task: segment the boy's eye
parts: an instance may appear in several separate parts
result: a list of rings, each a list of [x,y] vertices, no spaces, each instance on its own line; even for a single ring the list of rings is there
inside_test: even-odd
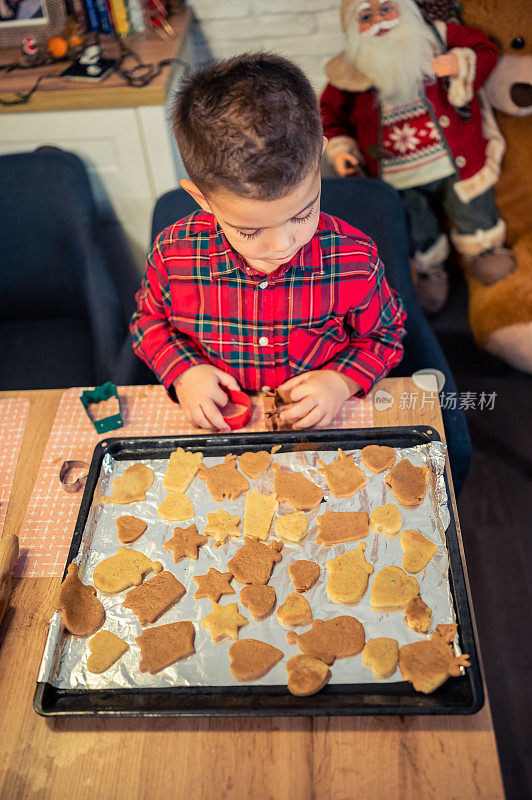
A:
[[[260,233],[260,228],[259,230],[249,233],[242,231],[238,230],[239,235],[248,240],[253,239]]]
[[[296,217],[292,218],[291,222],[303,223],[303,222],[308,220],[313,214],[315,209],[311,207],[311,210],[303,217]]]

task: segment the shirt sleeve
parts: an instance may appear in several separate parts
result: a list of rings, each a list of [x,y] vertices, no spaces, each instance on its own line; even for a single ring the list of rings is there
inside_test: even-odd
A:
[[[401,342],[406,332],[406,313],[399,297],[388,284],[384,276],[384,267],[373,244],[370,257],[371,265],[371,273],[368,280],[368,291],[360,304],[351,308],[346,316],[345,324],[350,334],[350,344],[322,368],[340,372],[353,380],[361,387],[363,397],[369,392],[373,384],[387,375],[389,371],[401,361],[404,349]]]
[[[136,296],[137,310],[133,313],[130,323],[130,330],[133,336],[133,348],[136,353],[153,371],[158,379],[167,390],[171,390],[173,382],[185,371],[191,367],[206,362],[196,345],[185,335],[179,332],[172,324],[169,317],[171,305],[170,288],[168,274],[160,244],[161,236],[158,236],[148,257],[146,275]]]

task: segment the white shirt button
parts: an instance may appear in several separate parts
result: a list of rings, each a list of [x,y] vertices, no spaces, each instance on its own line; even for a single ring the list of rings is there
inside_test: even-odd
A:
[[[466,164],[466,158],[460,155],[455,158],[456,164],[459,168],[463,168]]]
[[[258,343],[260,346],[264,346],[268,345],[268,338],[264,336],[263,336],[259,338]]]
[[[268,282],[266,281],[261,281],[259,284],[259,288],[262,289],[264,289],[268,287]]]
[[[442,115],[439,119],[439,123],[442,128],[448,128],[450,124],[450,120],[448,116],[444,115]]]

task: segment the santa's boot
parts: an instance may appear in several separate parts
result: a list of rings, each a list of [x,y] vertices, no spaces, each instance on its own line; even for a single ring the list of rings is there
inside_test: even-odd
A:
[[[505,238],[506,228],[504,221],[501,218],[493,228],[486,230],[477,230],[476,234],[468,235],[458,234],[455,230],[451,234],[451,238],[456,249],[461,256],[467,275],[479,281],[484,285],[489,286],[498,282],[514,271],[516,267],[516,259],[512,250],[502,246]]]
[[[422,252],[416,252],[411,260],[415,290],[420,306],[426,313],[434,314],[442,309],[448,297],[449,285],[448,275],[445,267],[445,263],[449,255],[449,244],[446,236],[443,233],[429,250]]]

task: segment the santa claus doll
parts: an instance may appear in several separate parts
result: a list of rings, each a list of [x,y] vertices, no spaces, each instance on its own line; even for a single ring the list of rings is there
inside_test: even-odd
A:
[[[515,269],[514,253],[504,247],[505,225],[498,212],[492,187],[497,182],[504,144],[489,112],[476,94],[496,64],[498,51],[481,30],[449,22],[426,22],[414,0],[342,0],[340,15],[347,48],[325,65],[328,81],[320,100],[328,157],[338,175],[347,176],[361,166],[371,176],[382,178],[399,192],[404,204],[409,229],[412,265],[418,278],[416,285],[421,305],[429,312],[440,311],[448,294],[448,277],[444,266],[449,253],[449,241],[440,228],[442,213],[450,220],[450,238],[470,274],[489,285]]]

